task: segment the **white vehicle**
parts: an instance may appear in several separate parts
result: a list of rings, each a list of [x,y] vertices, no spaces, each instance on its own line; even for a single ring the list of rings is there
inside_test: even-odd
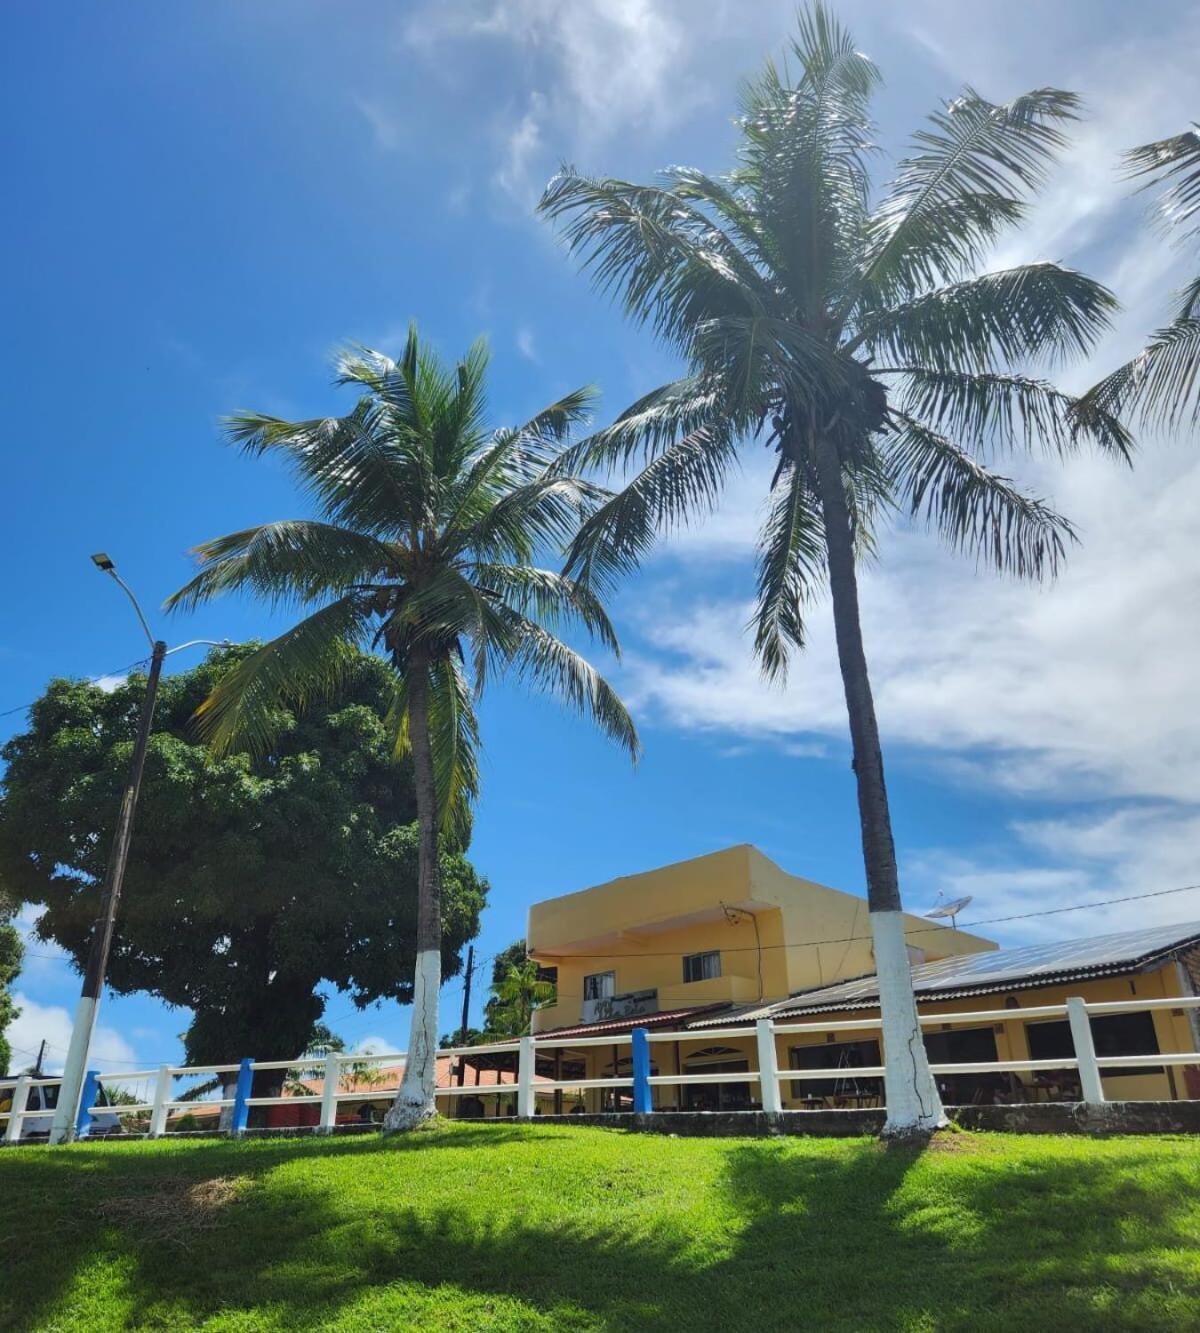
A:
[[[29,1087],[19,1138],[23,1142],[44,1140],[48,1138],[59,1092],[59,1083],[35,1084]],[[102,1136],[120,1132],[120,1122],[117,1113],[100,1109],[110,1104],[102,1086],[98,1092],[95,1107],[92,1111],[88,1137]],[[14,1088],[0,1088],[0,1114],[8,1113],[11,1109]]]

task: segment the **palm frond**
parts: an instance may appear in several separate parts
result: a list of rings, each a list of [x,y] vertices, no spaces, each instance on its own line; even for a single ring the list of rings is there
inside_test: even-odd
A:
[[[724,400],[718,380],[692,375],[659,386],[634,402],[607,427],[602,428],[563,449],[553,466],[552,471],[575,475],[597,469],[623,468],[636,461],[648,462],[668,446],[711,420]]]
[[[887,441],[886,455],[892,469],[896,493],[913,517],[927,522],[955,550],[970,554],[1000,571],[1035,580],[1055,576],[1065,555],[1067,543],[1076,540],[1071,524],[1040,499],[1021,492],[1010,480],[989,471],[959,446],[926,424],[901,412],[893,413],[894,431]]]
[[[429,671],[428,705],[430,740],[442,828],[460,846],[469,838],[471,809],[479,791],[478,755],[480,738],[472,691],[463,671],[460,657],[452,651],[431,663]]]
[[[674,190],[611,179],[589,178],[565,165],[547,187],[538,210],[562,224],[562,233],[570,250],[601,292],[619,297],[628,315],[639,323],[649,323],[660,336],[687,350],[697,323],[733,312],[750,316],[772,309],[776,295],[734,241],[714,221]]]
[[[308,520],[291,520],[264,524],[203,543],[192,549],[202,568],[192,580],[166,600],[167,610],[190,610],[225,592],[250,589],[273,605],[300,604],[365,583],[394,565],[394,551],[385,543],[372,536],[334,525]]]
[[[1081,401],[1084,408],[1124,415],[1133,413],[1146,425],[1161,429],[1172,429],[1190,418],[1192,424],[1200,420],[1200,318],[1199,314],[1191,317],[1181,317],[1152,335],[1147,345],[1139,354],[1088,391]]]
[[[362,595],[353,592],[318,610],[250,655],[224,676],[194,716],[201,735],[220,753],[240,745],[258,753],[268,749],[280,725],[279,708],[290,705],[303,708],[309,700],[336,691],[368,630],[369,610]]]
[[[424,489],[421,479],[426,463],[418,434],[385,419],[386,410],[370,398],[364,398],[344,417],[291,422],[255,412],[239,412],[225,420],[227,438],[251,455],[282,453],[298,477],[301,486],[333,521],[378,535],[392,532],[412,516],[414,501]]]
[[[569,545],[564,567],[584,584],[604,587],[634,570],[660,535],[714,510],[730,471],[737,465],[737,448],[726,422],[718,417],[665,447],[622,488],[587,517]]]
[[[819,502],[810,485],[804,469],[793,464],[785,468],[776,487],[760,540],[756,605],[753,620],[755,650],[767,679],[784,679],[792,650],[805,647],[804,605],[824,582],[826,549]]]
[[[1152,177],[1142,188],[1148,190],[1161,187],[1157,205],[1165,223],[1172,228],[1184,228],[1183,236],[1195,234],[1199,226],[1190,225],[1193,219],[1200,218],[1200,122],[1192,128],[1178,135],[1136,147],[1125,154],[1127,175],[1134,178],[1144,176]]]
[[[531,482],[509,489],[496,500],[478,522],[456,534],[454,540],[458,548],[485,562],[506,560],[521,564],[529,564],[539,549],[562,550],[578,529],[580,518],[598,505],[606,493],[593,482],[549,468]]]
[[[556,629],[576,623],[583,626],[589,634],[619,658],[620,648],[615,631],[601,601],[590,588],[560,573],[531,566],[488,563],[480,563],[471,568],[471,581],[485,591],[483,596],[493,595],[525,617],[531,617],[548,628]]]
[[[598,671],[579,654],[535,622],[506,607],[500,613],[511,625],[517,643],[509,665],[516,675],[592,719],[601,730],[636,759],[640,752],[640,743],[633,720],[618,695]]]
[[[587,422],[598,398],[598,389],[589,385],[578,388],[543,408],[514,432],[518,438],[525,442],[534,441],[560,445],[566,441],[573,429]]]
[[[1118,302],[1107,288],[1077,271],[1053,263],[1043,262],[990,273],[942,288],[908,302],[870,314],[848,347],[867,346],[877,358],[939,370],[990,372],[999,364],[1033,360],[1052,362],[1087,351],[1110,325]]]
[[[1073,455],[1085,442],[1128,462],[1133,450],[1133,440],[1118,418],[1094,405],[1082,406],[1080,400],[1055,388],[1048,381],[1010,374],[969,372],[911,367],[878,368],[875,373],[903,375],[899,398],[903,408],[941,432],[989,452],[1006,452],[1018,447],[1030,451],[1037,449],[1061,456]]]
[[[957,279],[977,263],[1001,230],[1024,216],[1024,199],[1044,183],[1048,166],[1067,141],[1062,126],[1078,118],[1079,99],[1069,92],[1048,88],[1031,91],[1004,105],[993,104],[968,87],[962,95],[931,115],[928,126],[914,136],[915,153],[901,161],[899,174],[870,221],[861,290],[891,299],[910,297],[928,286]]]
[[[733,180],[754,200],[754,212],[768,224],[761,229],[765,243],[755,248],[768,256],[772,274],[807,321],[815,319],[842,289],[846,275],[854,269],[865,221],[869,183],[864,159],[871,148],[870,98],[880,79],[878,69],[854,45],[852,38],[823,5],[798,15],[799,31],[791,49],[800,66],[797,80],[769,60],[759,77],[743,85],[740,164]]]
[[[360,344],[348,344],[335,355],[335,383],[339,385],[357,384],[379,399],[406,421],[411,421],[413,409],[411,374],[404,367],[410,363],[411,353],[398,363],[383,353]],[[410,324],[408,335],[408,345],[414,352],[417,345],[416,324]]]

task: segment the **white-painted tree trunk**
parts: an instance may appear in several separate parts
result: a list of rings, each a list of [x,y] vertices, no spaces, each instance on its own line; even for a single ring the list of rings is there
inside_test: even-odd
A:
[[[429,950],[418,955],[415,969],[411,1029],[401,1086],[384,1119],[384,1132],[408,1130],[436,1114],[435,1096],[438,1003],[441,975],[441,959],[439,950]]]
[[[887,1116],[883,1135],[898,1138],[925,1134],[948,1123],[935,1081],[929,1067],[917,1013],[904,930],[904,914],[899,911],[879,911],[870,913],[880,997]]]

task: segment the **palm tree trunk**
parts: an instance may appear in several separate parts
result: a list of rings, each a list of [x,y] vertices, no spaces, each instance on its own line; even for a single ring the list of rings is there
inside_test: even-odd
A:
[[[930,1071],[918,1021],[906,944],[894,844],[878,728],[862,634],[851,524],[836,445],[829,439],[817,439],[815,453],[824,526],[837,647],[850,727],[876,969],[879,985],[885,1065],[886,1137],[910,1137],[947,1123],[938,1091]]]
[[[438,808],[428,718],[428,663],[423,653],[413,653],[408,665],[409,718],[419,830],[416,953],[411,1028],[402,1082],[384,1120],[384,1133],[410,1129],[436,1114],[435,1097],[438,1008],[441,973],[440,870],[438,840]]]

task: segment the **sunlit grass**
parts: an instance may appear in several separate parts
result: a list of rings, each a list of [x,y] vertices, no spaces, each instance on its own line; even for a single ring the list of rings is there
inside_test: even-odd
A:
[[[1049,1138],[961,1134],[926,1154],[882,1150],[872,1141],[697,1139],[534,1124],[494,1126],[449,1125],[405,1139],[202,1141],[17,1149],[1,1152],[0,1325],[33,1329],[203,1328],[220,1329],[817,1329],[1200,1328],[1200,1152],[1191,1140]]]

